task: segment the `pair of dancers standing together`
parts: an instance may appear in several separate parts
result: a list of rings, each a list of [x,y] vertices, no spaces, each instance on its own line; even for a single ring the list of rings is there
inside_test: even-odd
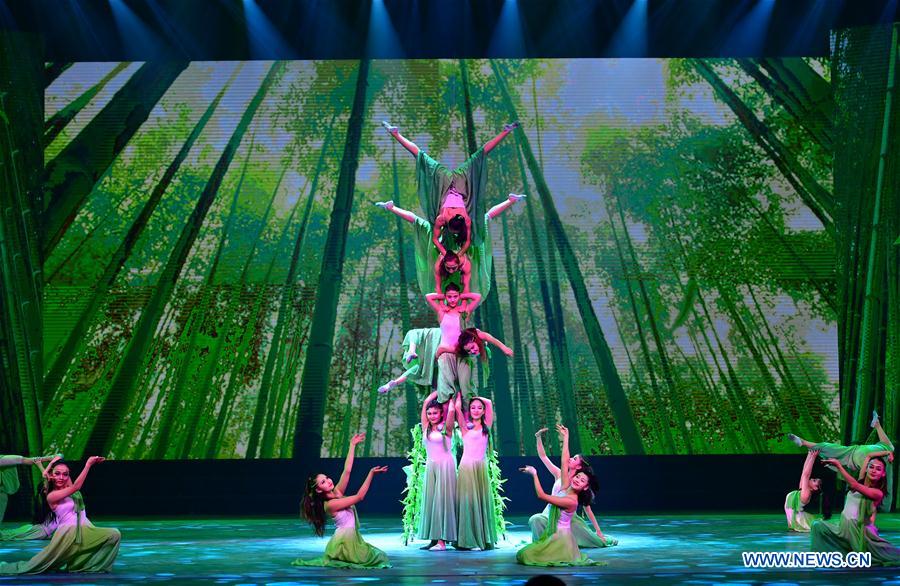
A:
[[[848,446],[826,442],[815,443],[791,434],[787,437],[799,447],[805,447],[808,451],[802,471],[798,490],[790,492],[786,498],[784,508],[789,530],[800,532],[811,532],[811,551],[862,552],[871,552],[872,564],[888,566],[900,565],[900,549],[880,537],[876,524],[877,510],[882,507],[887,510],[891,502],[892,484],[888,465],[894,461],[894,446],[881,427],[877,413],[873,412],[871,426],[878,435],[878,443]],[[821,478],[811,476],[817,458],[821,458],[823,464],[840,474],[849,487],[839,523],[830,523],[823,519],[817,520],[805,510],[816,493],[824,500],[823,483]],[[825,519],[831,513],[825,510]]]
[[[492,261],[489,221],[526,196],[510,194],[506,200],[484,212],[483,193],[486,183],[485,156],[519,124],[510,124],[456,169],[450,171],[400,134],[396,127],[383,123],[388,132],[416,158],[417,191],[420,203],[430,221],[394,205],[392,201],[376,203],[414,225],[417,282],[423,295],[437,315],[439,327],[414,329],[406,333],[403,344],[403,374],[377,389],[383,394],[406,382],[430,389],[436,377],[436,389],[427,396],[421,410],[421,430],[414,430],[416,444],[424,447],[425,469],[413,490],[421,492],[421,498],[412,503],[416,536],[430,542],[424,549],[445,549],[448,543],[459,549],[492,549],[504,527],[498,491],[500,480],[491,475],[500,468],[489,461],[497,456],[490,447],[490,429],[495,418],[492,402],[473,393],[474,359],[486,359],[485,343],[492,344],[511,357],[513,351],[486,331],[464,326],[479,303],[489,293]],[[558,426],[565,447],[560,469],[547,460],[538,432],[539,455],[557,480],[550,496],[541,489],[533,466],[522,470],[535,475],[536,493],[549,504],[544,514],[531,517],[535,542],[518,552],[519,563],[539,565],[568,565],[595,564],[580,553],[577,539],[572,532],[573,516],[579,504],[590,504],[595,480],[582,457],[569,458],[567,429]],[[344,470],[337,485],[323,473],[310,477],[303,501],[303,514],[322,536],[326,514],[333,518],[337,528],[322,557],[311,560],[295,560],[294,565],[324,565],[349,567],[385,567],[389,563],[385,554],[360,538],[354,506],[366,496],[374,475],[386,470],[386,466],[372,468],[356,495],[344,496],[355,450],[362,436],[352,438]],[[612,546],[616,541],[604,537],[590,511],[596,534],[586,529],[583,520],[575,516],[576,531],[584,535],[584,546]],[[457,424],[464,450],[458,468],[452,450],[452,437]]]

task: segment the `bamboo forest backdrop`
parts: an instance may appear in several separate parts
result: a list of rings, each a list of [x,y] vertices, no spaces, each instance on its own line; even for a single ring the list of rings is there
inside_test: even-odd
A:
[[[495,444],[502,455],[531,454],[534,429],[560,420],[571,429],[576,451],[592,454],[682,454],[795,452],[782,434],[791,431],[818,441],[860,436],[863,427],[840,421],[839,387],[857,411],[897,408],[880,400],[898,340],[872,340],[896,314],[884,295],[869,315],[871,334],[848,333],[841,324],[858,319],[872,291],[847,292],[870,267],[859,234],[872,206],[855,208],[835,186],[835,148],[853,148],[838,131],[871,123],[875,143],[882,141],[886,57],[866,66],[848,34],[840,63],[824,59],[435,61],[79,63],[60,65],[45,90],[45,208],[42,220],[43,346],[36,409],[25,409],[26,425],[39,427],[44,448],[74,457],[97,451],[120,459],[253,458],[343,455],[350,434],[365,431],[365,456],[403,456],[423,398],[411,385],[380,396],[376,387],[400,373],[404,331],[436,324],[415,283],[411,227],[372,203],[389,199],[421,215],[415,196],[415,162],[379,125],[386,119],[435,158],[453,167],[513,119],[523,124],[488,156],[487,206],[514,192],[529,195],[492,223],[495,285],[478,312],[479,326],[505,341],[516,353],[510,360],[497,351],[479,377],[481,392],[495,398]],[[837,75],[847,92],[867,74],[874,112],[837,123]],[[882,374],[868,382],[839,368],[839,349],[858,357],[865,350]],[[896,279],[896,247],[881,236],[875,288]],[[896,187],[879,174],[886,204],[896,207]],[[857,276],[839,278],[835,267],[856,263]],[[884,209],[882,226],[897,222]]]

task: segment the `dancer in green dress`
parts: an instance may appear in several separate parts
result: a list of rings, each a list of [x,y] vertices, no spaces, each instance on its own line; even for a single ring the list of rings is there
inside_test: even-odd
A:
[[[818,451],[823,459],[834,459],[840,462],[847,470],[860,473],[865,470],[868,458],[885,457],[890,464],[894,460],[894,447],[881,426],[877,412],[873,411],[871,426],[877,434],[879,442],[872,444],[845,446],[840,444],[825,442],[814,443],[793,434],[788,434],[788,438],[798,446]],[[880,505],[881,510],[888,511],[891,505],[893,474],[887,473],[886,497]]]
[[[483,238],[479,243],[469,246],[469,233],[464,227],[455,232],[451,231],[452,237],[434,239],[432,223],[405,209],[395,206],[393,201],[377,202],[376,205],[392,212],[401,218],[413,224],[414,230],[414,246],[417,282],[423,295],[433,292],[443,293],[446,285],[452,282],[458,285],[462,292],[476,291],[485,296],[490,292],[490,277],[493,261],[489,226],[489,222],[511,207],[514,203],[523,199],[525,195],[510,193],[506,200],[494,206],[484,215],[482,230]]]
[[[334,519],[336,530],[326,546],[323,556],[313,559],[297,559],[291,563],[296,566],[322,566],[348,568],[385,568],[390,566],[387,556],[384,552],[364,541],[359,532],[359,526],[355,505],[365,498],[375,474],[386,472],[387,466],[373,467],[355,495],[344,496],[349,480],[354,458],[356,446],[365,439],[365,434],[356,434],[351,439],[342,474],[337,484],[324,474],[310,475],[302,502],[302,515],[313,527],[318,536],[323,536],[326,519],[326,513]]]
[[[431,541],[424,549],[446,550],[446,542],[457,541],[457,519],[456,515],[457,495],[456,461],[451,449],[451,442],[455,421],[455,410],[437,402],[437,391],[426,397],[421,414],[421,433],[426,452],[426,459],[424,475],[422,481],[422,498],[418,518],[417,538]]]
[[[93,456],[88,459],[84,468],[75,481],[71,481],[68,465],[56,459],[50,463],[50,491],[46,496],[46,502],[57,518],[58,525],[49,543],[30,560],[11,563],[0,563],[0,575],[13,574],[33,574],[54,571],[79,572],[104,572],[110,569],[118,553],[121,536],[117,529],[96,527],[87,519],[80,491],[90,469],[95,465],[104,461],[103,457]]]
[[[599,548],[617,545],[618,541],[614,538],[603,534],[601,530],[590,505],[583,508],[593,526],[591,530],[583,518],[576,513],[572,518],[571,523],[572,532],[580,548]],[[542,434],[549,430],[545,427],[535,432],[537,454],[547,469],[555,479],[551,494],[555,494],[563,488],[561,476],[561,469],[553,464],[547,456],[542,440]],[[529,522],[532,532],[532,540],[535,542],[539,540],[548,526],[552,506],[548,504],[542,512],[531,516]],[[589,462],[579,453],[568,459],[568,469],[571,476],[583,470],[589,477],[595,477]]]
[[[487,454],[489,447],[489,431],[494,419],[492,401],[482,397],[475,397],[469,401],[468,409],[463,411],[461,398],[458,393],[453,401],[463,443],[463,453],[457,472],[457,490],[458,498],[457,513],[458,521],[457,540],[454,545],[458,549],[466,549],[479,548],[483,550],[493,549],[498,540],[497,519],[499,513],[495,507],[488,467]]]
[[[520,470],[533,476],[535,490],[538,498],[551,505],[550,517],[548,527],[539,540],[524,547],[517,552],[516,559],[519,564],[534,566],[568,566],[605,565],[605,562],[596,562],[581,553],[571,527],[571,521],[579,505],[586,506],[590,504],[593,497],[592,484],[596,485],[596,480],[582,469],[569,478],[569,460],[568,431],[563,425],[556,425],[562,442],[562,453],[560,478],[563,488],[551,495],[546,494],[540,484],[535,468],[531,466],[524,467]]]
[[[15,494],[20,487],[17,466],[22,465],[31,465],[39,462],[52,460],[55,456],[48,456],[36,458],[31,458],[15,455],[0,455],[0,522],[2,522],[4,517],[8,502],[9,495]]]
[[[881,566],[900,566],[900,548],[895,547],[878,535],[878,531],[871,519],[880,501],[885,497],[887,464],[882,458],[876,457],[869,460],[862,483],[853,477],[836,458],[826,459],[824,463],[835,468],[848,484],[849,488],[839,524],[816,520],[811,527],[811,550],[820,552],[835,551],[844,553],[853,552],[870,552],[872,565]]]
[[[421,207],[427,218],[434,219],[433,233],[435,241],[446,224],[451,231],[465,228],[468,232],[473,246],[478,246],[486,236],[479,225],[472,222],[472,218],[482,218],[484,214],[484,203],[482,195],[485,189],[487,181],[486,156],[511,132],[519,126],[518,122],[505,125],[503,130],[472,155],[458,168],[451,170],[432,158],[414,143],[401,135],[398,128],[385,122],[381,123],[399,143],[416,158],[417,191]],[[457,228],[449,226],[452,221]]]
[[[812,469],[819,454],[817,450],[809,450],[802,471],[798,490],[791,491],[785,499],[784,510],[787,520],[788,528],[793,531],[802,532],[809,532],[811,524],[814,519],[812,515],[806,512],[805,508],[809,503],[815,493],[821,494],[822,480],[818,478],[811,478]]]

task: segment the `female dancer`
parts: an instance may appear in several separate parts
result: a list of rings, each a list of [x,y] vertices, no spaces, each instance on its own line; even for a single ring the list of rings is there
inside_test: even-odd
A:
[[[34,459],[34,464],[41,470],[42,480],[42,485],[38,492],[38,497],[42,506],[38,507],[40,510],[34,519],[39,523],[23,525],[13,530],[0,530],[0,541],[23,540],[41,540],[50,539],[58,524],[57,518],[45,505],[50,482],[49,467],[45,469],[41,464],[43,460],[56,458],[53,456]]]
[[[329,541],[322,557],[309,560],[297,559],[291,563],[296,566],[323,566],[353,568],[383,568],[391,566],[385,553],[364,541],[359,532],[355,505],[365,498],[374,475],[388,471],[386,466],[373,467],[355,495],[345,496],[344,492],[347,487],[353,463],[356,446],[365,439],[365,434],[356,434],[351,439],[343,471],[337,485],[323,473],[309,477],[302,503],[302,515],[313,527],[318,536],[323,537],[326,513],[332,516],[336,526],[335,533]]]
[[[441,341],[441,328],[417,328],[407,332],[402,343],[403,355],[401,367],[406,369],[401,375],[378,388],[378,393],[385,393],[407,381],[421,387],[431,388],[434,376],[434,368],[437,350]]]
[[[430,540],[430,544],[421,549],[433,549],[446,550],[446,542],[454,542],[457,538],[456,500],[457,490],[456,462],[451,450],[451,439],[454,424],[455,410],[450,408],[445,418],[444,407],[436,401],[437,392],[432,392],[424,401],[421,416],[422,433],[427,454],[422,505],[420,512],[417,538]]]
[[[811,530],[811,551],[870,552],[873,565],[900,565],[900,550],[880,537],[874,525],[870,522],[871,515],[885,496],[886,480],[886,463],[881,457],[871,458],[867,466],[863,482],[858,481],[846,470],[840,460],[836,458],[827,459],[823,462],[837,469],[849,486],[850,490],[847,494],[840,521],[837,525],[823,521],[814,521]]]
[[[452,220],[448,224],[449,237],[435,239],[431,223],[409,211],[395,206],[393,201],[377,202],[376,205],[392,212],[401,218],[413,224],[417,281],[423,295],[433,291],[441,293],[448,282],[455,282],[464,293],[470,290],[478,291],[485,297],[490,290],[490,276],[492,265],[492,256],[490,234],[488,222],[502,213],[526,195],[511,194],[504,201],[494,206],[484,215],[482,232],[484,236],[481,242],[469,248],[470,241],[469,234],[464,225]]]
[[[73,484],[67,464],[55,458],[50,465],[50,491],[46,496],[46,502],[57,518],[58,526],[47,546],[28,561],[9,563],[0,563],[0,574],[33,574],[51,571],[84,572],[104,572],[110,569],[118,553],[121,536],[117,529],[95,527],[86,516],[80,491],[91,467],[104,461],[103,457],[92,456],[87,461],[83,470]]]
[[[807,454],[801,475],[799,489],[788,493],[785,501],[784,508],[789,529],[798,532],[809,532],[813,517],[804,510],[809,503],[814,493],[820,492],[823,481],[819,478],[810,478],[814,464],[819,452],[811,449]]]
[[[0,522],[2,522],[4,517],[8,502],[9,495],[15,494],[18,490],[20,485],[17,469],[15,467],[19,465],[31,465],[37,462],[52,460],[54,456],[49,456],[37,458],[29,458],[16,455],[0,455]]]
[[[459,289],[455,284],[449,284],[446,294],[432,293],[426,294],[426,299],[437,315],[441,333],[440,348],[455,348],[462,332],[462,321],[480,304],[481,296],[477,293],[460,294]],[[460,359],[454,354],[444,353],[437,356],[438,374],[438,402],[444,404],[460,391],[468,396],[471,391],[472,364],[466,359]]]
[[[576,514],[572,517],[571,528],[579,547],[584,548],[597,548],[617,545],[618,541],[611,537],[604,535],[599,526],[590,505],[583,507],[593,526],[593,531],[589,529],[583,518]],[[545,427],[535,433],[538,456],[555,480],[550,495],[556,495],[563,487],[560,468],[556,467],[547,456],[542,440],[542,434],[549,430]],[[533,515],[529,520],[533,542],[538,541],[546,529],[551,511],[551,506],[549,502],[542,513]],[[582,471],[586,473],[588,477],[595,477],[590,464],[579,453],[568,459],[568,468],[570,476]]]
[[[867,458],[886,457],[888,462],[893,462],[894,457],[893,452],[895,448],[881,426],[877,412],[873,411],[871,426],[876,431],[879,441],[878,443],[852,446],[844,446],[839,444],[825,442],[815,443],[808,441],[793,434],[788,434],[788,438],[798,446],[805,447],[810,450],[815,450],[819,452],[822,458],[839,460],[844,467],[852,472],[864,472]],[[889,508],[892,491],[892,474],[887,477],[885,508]]]
[[[550,524],[541,539],[524,547],[517,552],[517,562],[524,565],[545,566],[603,565],[603,562],[595,562],[580,552],[577,542],[571,528],[571,521],[579,505],[586,506],[590,505],[593,495],[591,484],[597,483],[595,479],[583,470],[575,473],[570,482],[568,432],[564,426],[558,424],[557,429],[563,442],[560,478],[563,488],[551,495],[547,495],[540,485],[535,468],[531,466],[524,467],[520,470],[533,476],[535,490],[538,498],[551,505]]]
[[[472,155],[458,168],[450,170],[429,156],[414,143],[401,135],[398,128],[382,121],[382,124],[394,138],[416,158],[417,191],[421,207],[428,218],[435,218],[434,233],[438,233],[444,224],[457,217],[460,217],[471,235],[472,245],[480,245],[486,234],[482,233],[478,226],[472,224],[471,218],[481,218],[484,214],[483,199],[481,195],[486,186],[486,176],[485,159],[487,154],[513,130],[519,126],[518,122],[505,125],[503,130]]]
[[[455,545],[456,549],[466,549],[479,548],[483,550],[492,549],[497,541],[497,519],[486,459],[489,441],[489,429],[493,422],[493,409],[491,401],[482,397],[476,397],[469,401],[468,410],[463,411],[460,395],[458,393],[453,403],[462,436],[463,446],[463,453],[457,472],[457,487],[458,501],[457,512],[458,522],[457,539]]]

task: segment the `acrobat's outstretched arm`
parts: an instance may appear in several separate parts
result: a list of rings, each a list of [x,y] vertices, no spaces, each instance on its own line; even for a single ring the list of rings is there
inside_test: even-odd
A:
[[[554,479],[559,478],[560,473],[560,469],[554,465],[547,455],[542,440],[542,434],[548,431],[548,428],[544,427],[535,432],[537,454],[544,465],[554,478]]]
[[[513,356],[513,350],[507,346],[501,341],[490,334],[481,330],[477,330],[478,335],[480,339],[493,345],[497,347],[507,356]]]
[[[417,157],[419,153],[419,148],[417,145],[400,134],[398,127],[392,125],[385,121],[380,122],[384,128],[408,151],[415,157]]]
[[[526,194],[518,194],[510,193],[507,198],[507,199],[489,209],[487,214],[491,220],[502,213],[510,207],[516,202],[526,198]]]
[[[52,491],[47,496],[47,502],[52,508],[60,501],[65,498],[70,496],[81,489],[87,477],[89,471],[94,464],[103,462],[105,458],[97,456],[91,456],[86,462],[84,467],[79,475],[75,480],[72,485],[64,488]]]
[[[379,466],[371,468],[366,478],[355,495],[348,496],[331,499],[325,502],[326,511],[332,514],[355,505],[364,499],[371,485],[372,479],[375,474],[383,473],[387,471],[387,466]]]
[[[517,121],[505,125],[503,130],[496,136],[487,142],[483,147],[485,155],[487,154],[508,135],[521,124]]]
[[[375,205],[390,211],[401,218],[414,224],[418,218],[418,216],[412,212],[399,207],[395,206],[393,200],[382,202],[376,202]]]
[[[337,493],[342,495],[346,490],[349,480],[350,474],[352,470],[355,454],[356,446],[365,440],[365,433],[360,433],[351,437],[347,455],[345,461],[343,470],[335,489]]]

